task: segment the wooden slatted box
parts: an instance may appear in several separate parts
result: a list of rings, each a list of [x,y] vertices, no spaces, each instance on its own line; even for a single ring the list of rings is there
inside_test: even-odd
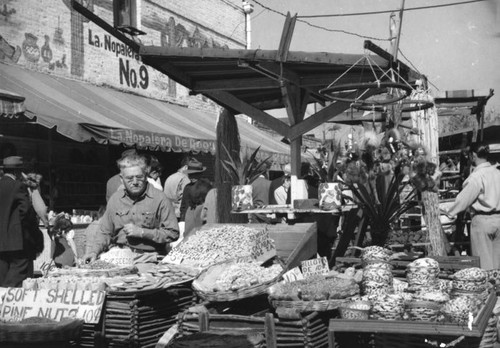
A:
[[[298,319],[285,319],[276,317],[270,312],[260,315],[251,316],[230,314],[218,314],[210,313],[202,306],[196,306],[180,314],[178,318],[179,333],[182,336],[200,332],[226,332],[228,331],[242,333],[262,333],[265,337],[266,342],[265,347],[270,348],[275,348],[279,347],[288,348],[320,348],[328,346],[328,335],[327,331],[328,317],[317,312],[313,312]]]

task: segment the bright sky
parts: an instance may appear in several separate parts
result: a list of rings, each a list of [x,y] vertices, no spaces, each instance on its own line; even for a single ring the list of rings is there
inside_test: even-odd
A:
[[[491,87],[497,94],[488,101],[487,110],[493,109],[500,113],[500,72],[497,66],[500,60],[500,0],[482,1],[438,8],[405,11],[403,17],[400,47],[402,54],[397,57],[407,64],[428,77],[432,87],[441,91],[452,90],[473,89],[487,92]],[[349,34],[318,29],[298,21],[296,24],[290,50],[297,51],[364,54],[363,43],[367,38],[386,50],[390,50],[389,35],[389,23],[390,13],[368,15],[319,18],[298,18],[314,25],[335,30],[342,30],[353,34]],[[263,7],[259,4],[281,13],[301,16],[335,14],[344,14],[375,11],[398,10],[401,6],[402,0],[247,0],[255,6],[252,15],[252,37],[251,48],[277,49],[279,44],[285,17]],[[405,0],[404,5],[405,9],[464,2],[469,0]]]

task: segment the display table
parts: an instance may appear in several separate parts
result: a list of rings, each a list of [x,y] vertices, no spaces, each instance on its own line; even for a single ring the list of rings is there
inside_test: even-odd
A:
[[[497,299],[496,294],[492,292],[472,323],[470,327],[457,324],[419,321],[387,320],[363,320],[331,319],[329,323],[329,343],[331,348],[336,347],[336,333],[349,333],[349,339],[351,346],[362,347],[405,347],[414,348],[433,347],[430,343],[435,341],[447,343],[457,339],[455,347],[482,348],[492,347],[496,337],[496,318],[492,313]],[[352,344],[355,339],[359,339],[358,345]],[[363,337],[363,333],[369,333]]]
[[[349,204],[344,205],[339,208],[340,209],[326,210],[315,208],[300,209],[294,208],[291,204],[284,205],[270,205],[264,206],[257,208],[245,210],[232,210],[231,213],[238,214],[287,214],[289,219],[294,219],[296,214],[326,214],[339,215],[357,207],[357,205]]]

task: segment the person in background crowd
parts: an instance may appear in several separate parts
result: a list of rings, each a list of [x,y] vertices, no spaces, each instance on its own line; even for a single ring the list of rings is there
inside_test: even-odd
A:
[[[4,158],[2,167],[4,174],[0,179],[0,287],[19,287],[26,278],[33,277],[33,261],[39,253],[43,252],[43,235],[38,226],[36,215],[31,203],[28,191],[25,185],[22,181],[22,171],[24,164],[22,157],[16,156],[11,156]]]
[[[475,167],[467,179],[464,181],[462,190],[457,196],[453,204],[444,213],[451,219],[455,219],[457,214],[465,210],[470,207],[472,216],[471,229],[471,247],[472,255],[480,257],[481,268],[488,269],[500,269],[500,171],[488,161],[489,153],[489,146],[482,143],[473,143],[470,148],[470,155],[472,163]]]
[[[163,193],[150,185],[147,180],[147,165],[145,157],[136,154],[122,158],[119,162],[120,174],[124,187],[113,194],[107,205],[105,213],[100,223],[100,230],[93,243],[88,249],[88,253],[83,258],[85,262],[94,261],[100,253],[111,245],[117,247],[130,249],[135,255],[134,264],[141,270],[146,270],[148,266],[157,262],[158,256],[166,254],[167,244],[177,240],[179,236],[179,228],[172,204]]]
[[[201,218],[204,224],[210,224],[218,222],[216,209],[217,205],[217,190],[214,186],[207,194],[202,208]]]
[[[122,181],[120,177],[120,173],[117,173],[108,180],[106,186],[106,202],[108,202],[110,198],[118,189],[122,183]],[[134,149],[128,149],[124,151],[123,151],[120,158],[117,161],[118,170],[122,170],[119,168],[119,164],[122,159],[128,156],[137,154],[137,151]]]
[[[181,216],[180,208],[185,186],[191,182],[189,175],[195,173],[200,173],[205,171],[206,167],[203,166],[201,162],[192,157],[187,156],[182,160],[181,165],[177,172],[169,176],[166,180],[164,186],[164,192],[167,197],[172,203],[174,207],[175,211],[175,215],[179,220]]]
[[[33,207],[38,217],[43,224],[45,228],[49,229],[49,224],[47,212],[47,207],[40,193],[39,187],[42,177],[40,174],[30,173],[26,174],[22,173],[23,181],[27,187]]]
[[[75,265],[77,258],[77,249],[74,240],[75,233],[73,229],[73,224],[68,216],[61,212],[55,219],[52,229],[50,231],[49,235],[53,241],[52,251],[51,254],[55,264],[59,268],[67,266],[71,267]]]
[[[92,244],[93,246],[92,242],[96,237],[100,230],[100,225],[102,218],[104,215],[106,208],[107,207],[103,205],[101,206],[100,206],[94,219],[87,227],[84,232],[85,238],[85,249],[84,254],[87,254],[91,252]]]
[[[290,190],[291,181],[291,177],[289,175],[285,175],[282,179],[282,183],[274,192],[274,197],[277,205],[283,205],[287,204],[287,197]]]
[[[212,185],[210,181],[205,178],[201,178],[194,183],[190,191],[189,198],[187,203],[188,207],[185,216],[185,225],[184,238],[186,238],[197,228],[203,225],[202,215],[203,205],[208,192],[212,189]]]
[[[290,164],[286,164],[283,168],[283,175],[279,177],[272,180],[270,185],[269,192],[269,204],[271,205],[282,204],[290,204],[291,202],[291,193],[288,189],[286,201],[285,203],[278,203],[275,198],[275,190],[283,184],[283,178],[286,176],[290,176],[291,174],[291,166]]]
[[[163,189],[160,178],[163,171],[163,167],[156,157],[152,155],[147,155],[149,171],[148,177],[148,181],[152,186],[161,191],[163,191]]]
[[[271,184],[271,181],[267,179],[265,175],[261,174],[258,178],[251,183],[252,189],[252,199],[254,207],[258,208],[269,205],[269,192]],[[249,214],[249,221],[253,223],[269,223],[270,220],[266,217],[266,214]],[[266,173],[267,171],[267,165],[266,167]]]

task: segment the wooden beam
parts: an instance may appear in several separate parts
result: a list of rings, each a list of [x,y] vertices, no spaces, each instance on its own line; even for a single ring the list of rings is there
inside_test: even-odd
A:
[[[228,92],[222,91],[214,91],[203,93],[205,95],[221,105],[246,115],[272,129],[282,136],[289,138],[288,134],[290,127],[284,123],[263,111],[260,110],[251,105],[244,102]]]
[[[193,90],[199,92],[217,90],[224,90],[228,91],[237,90],[260,90],[268,88],[279,88],[279,83],[275,80],[270,79],[267,77],[257,77],[253,78],[245,78],[225,79],[221,79],[206,81],[195,81],[193,85]]]
[[[148,58],[147,57],[142,59],[143,63],[152,67],[167,75],[170,78],[190,89],[192,88],[193,84],[192,80],[189,75],[186,74],[181,70],[177,68],[166,60],[162,60],[161,62],[157,62],[156,59]]]
[[[394,59],[393,55],[373,43],[369,40],[364,40],[364,48],[369,50],[373,52],[382,58],[386,59],[389,63],[389,65],[398,70],[402,77],[408,80],[412,79],[415,80],[421,78],[420,74],[414,71],[408,66],[402,62]],[[411,82],[410,80],[406,82]]]
[[[205,60],[216,58],[225,59],[237,59],[251,61],[274,61],[276,57],[276,50],[261,50],[227,49],[184,47],[148,46],[145,45],[140,47],[140,55],[167,59],[168,58],[181,58],[188,57],[197,58]],[[356,54],[333,53],[323,52],[313,52],[289,51],[287,57],[287,63],[324,64],[327,69],[333,65],[340,66],[347,68],[358,62],[364,55]],[[376,56],[372,58],[375,63],[381,66],[387,66],[387,59]]]
[[[288,11],[287,14],[284,25],[277,53],[276,54],[276,61],[282,62],[286,61],[289,50],[297,17],[296,14],[293,18]]]
[[[292,140],[306,133],[329,120],[335,116],[341,113],[350,107],[350,103],[346,102],[335,102],[322,109],[304,120],[298,124],[292,126],[290,130],[289,139]]]
[[[296,73],[288,69],[281,64],[265,62],[260,62],[254,67],[258,70],[263,70],[268,77],[274,78],[278,81],[282,81],[285,80],[299,87],[307,89],[310,95],[312,95],[314,98],[322,103],[324,103],[327,99],[326,97],[320,94],[315,90],[302,86],[301,80],[300,76]]]
[[[72,0],[71,3],[73,9],[110,34],[130,47],[134,52],[139,53],[140,49],[143,46],[137,42],[132,40],[116,29],[111,25],[96,15],[91,11],[86,8],[75,0]]]
[[[303,104],[307,104],[307,102],[304,102],[302,93],[300,88],[295,85],[285,82],[281,88],[283,99],[283,103],[287,112],[287,115],[289,120],[289,124],[293,126],[294,125],[300,123],[303,119],[305,110]]]

